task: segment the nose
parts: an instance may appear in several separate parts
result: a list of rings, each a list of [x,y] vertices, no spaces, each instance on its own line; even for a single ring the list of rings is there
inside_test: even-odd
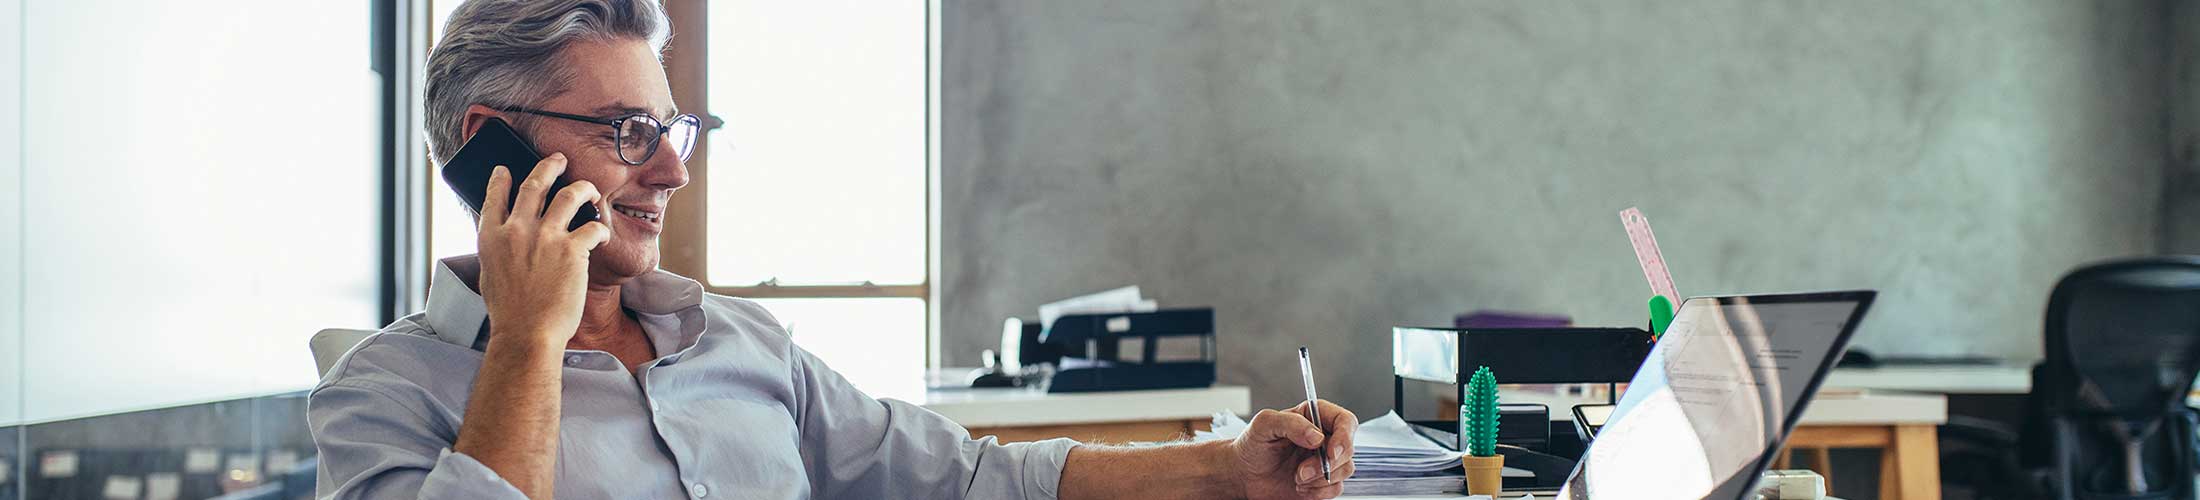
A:
[[[660,138],[657,154],[653,154],[649,160],[636,168],[641,169],[639,181],[644,185],[652,189],[669,191],[679,189],[690,182],[690,175],[678,150],[680,144],[675,144],[668,135]]]

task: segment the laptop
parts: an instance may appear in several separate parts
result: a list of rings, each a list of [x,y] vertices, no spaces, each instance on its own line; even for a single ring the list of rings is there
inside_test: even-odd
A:
[[[1737,500],[1747,496],[1844,350],[1875,296],[1873,291],[1830,292],[1690,298],[1684,302],[1633,378],[1606,425],[1598,432],[1557,497],[1578,500],[1697,499]]]

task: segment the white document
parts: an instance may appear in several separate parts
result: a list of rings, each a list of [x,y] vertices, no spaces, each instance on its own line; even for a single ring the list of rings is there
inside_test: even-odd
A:
[[[1156,302],[1144,299],[1138,286],[1127,286],[1096,293],[1071,298],[1039,306],[1039,313],[1043,328],[1050,328],[1054,321],[1063,315],[1129,312],[1151,312],[1158,309]]]
[[[1353,458],[1356,479],[1363,478],[1408,477],[1431,475],[1460,465],[1464,453],[1450,450],[1413,431],[1408,423],[1392,411],[1378,418],[1362,421],[1355,435]],[[1229,412],[1217,412],[1211,424],[1213,431],[1195,432],[1195,440],[1233,439],[1243,433],[1249,423]],[[1507,466],[1501,474],[1505,477],[1533,477],[1532,472]]]

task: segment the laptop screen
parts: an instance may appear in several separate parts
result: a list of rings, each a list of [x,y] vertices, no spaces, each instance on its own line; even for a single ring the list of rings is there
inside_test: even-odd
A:
[[[1873,298],[1873,291],[1693,298],[1686,301],[1629,384],[1610,421],[1596,437],[1560,493],[1560,498],[1597,500],[1739,498],[1755,484],[1763,462],[1777,447],[1846,345],[1849,336]]]

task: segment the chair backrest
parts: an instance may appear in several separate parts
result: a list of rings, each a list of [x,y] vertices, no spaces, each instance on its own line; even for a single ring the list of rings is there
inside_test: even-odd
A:
[[[2045,359],[2036,370],[2032,396],[2049,425],[2055,487],[2065,498],[2193,498],[2193,412],[2185,400],[2200,369],[2200,256],[2165,256],[2113,261],[2084,267],[2068,274],[2055,287],[2046,310]]]
[[[335,363],[354,346],[376,332],[372,330],[364,330],[333,328],[321,330],[311,337],[309,344],[320,375],[325,376]]]

